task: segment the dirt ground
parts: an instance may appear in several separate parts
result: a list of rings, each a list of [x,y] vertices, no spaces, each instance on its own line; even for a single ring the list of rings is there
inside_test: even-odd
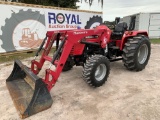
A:
[[[75,67],[71,70],[67,72],[63,72],[55,86],[51,91],[51,95],[53,99],[53,104],[51,108],[25,119],[26,120],[80,120],[160,120],[160,45],[152,45],[152,50],[150,59],[148,64],[144,70],[140,72],[133,72],[126,70],[121,61],[111,63],[111,70],[110,75],[107,82],[102,87],[96,88],[92,88],[82,79],[81,75],[82,71],[82,67]],[[18,113],[15,108],[8,91],[6,87],[5,81],[11,72],[13,67],[13,61],[6,64],[0,64],[0,120],[20,120]],[[30,58],[22,61],[24,64],[28,64],[32,58]],[[43,76],[43,72],[41,72],[40,76]]]

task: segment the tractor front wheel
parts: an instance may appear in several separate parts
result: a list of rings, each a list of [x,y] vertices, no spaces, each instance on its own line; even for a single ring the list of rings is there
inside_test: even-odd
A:
[[[71,70],[73,68],[74,64],[73,59],[72,61],[71,57],[68,57],[68,58],[62,70],[63,72]]]
[[[84,66],[82,75],[85,81],[89,84],[94,87],[98,87],[103,85],[107,79],[109,75],[110,71],[110,63],[108,59],[104,56],[100,55],[93,55],[93,56],[89,58],[86,62]]]
[[[122,54],[124,65],[125,67],[130,70],[140,71],[144,69],[147,64],[150,57],[151,48],[149,38],[143,35],[139,36],[136,36],[132,38],[129,38],[125,44],[123,51],[123,56]]]

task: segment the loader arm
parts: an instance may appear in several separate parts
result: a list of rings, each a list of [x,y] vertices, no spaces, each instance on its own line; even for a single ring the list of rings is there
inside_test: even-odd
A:
[[[60,74],[61,73],[67,59],[70,54],[72,49],[75,44],[94,44],[100,46],[104,49],[106,43],[106,39],[104,39],[107,34],[106,29],[94,29],[90,30],[69,30],[55,31],[51,31],[47,32],[46,37],[38,50],[35,55],[35,59],[31,61],[31,68],[26,67],[28,66],[23,65],[21,61],[19,60],[15,60],[14,68],[12,72],[6,81],[6,84],[14,103],[21,117],[21,118],[25,118],[42,111],[47,109],[52,106],[53,101],[51,96],[49,92],[55,84]],[[38,77],[37,75],[42,68],[42,65],[43,67],[45,61],[50,61],[50,65],[47,70],[46,68],[45,74],[43,78]],[[49,54],[54,43],[55,42],[57,43],[56,50],[52,58]],[[94,39],[94,43],[90,41],[87,37],[87,36],[91,36],[94,35],[98,35],[99,37]],[[42,49],[43,49],[42,55],[41,56],[39,60],[36,60],[36,58]],[[53,69],[52,65],[54,65],[56,69]],[[84,41],[87,40],[89,41]],[[60,41],[60,46],[59,44]],[[83,46],[82,49],[84,48]]]
[[[38,74],[41,69],[43,65],[46,60],[50,62],[51,63],[50,66],[52,66],[52,64],[56,66],[55,70],[51,70],[50,68],[46,69],[46,73],[44,78],[43,79],[43,80],[47,86],[48,90],[50,91],[51,89],[55,84],[58,79],[59,76],[62,71],[62,70],[74,44],[79,43],[81,43],[82,39],[83,39],[88,36],[95,35],[99,34],[100,35],[104,37],[105,29],[100,29],[96,30],[97,29],[93,30],[77,30],[63,31],[59,31],[59,33],[58,33],[55,31],[51,31],[47,32],[47,35],[48,39],[41,57],[39,62],[35,60],[33,60],[31,66],[31,70],[36,74]],[[51,49],[54,42],[59,40],[60,39],[61,39],[61,43],[59,47],[55,53],[54,54],[52,59],[49,55],[48,55]],[[101,41],[100,43],[96,43],[103,46],[105,46],[104,45]],[[101,36],[100,39],[102,39]],[[57,57],[60,56],[59,58]],[[62,53],[61,51],[62,49]],[[58,35],[59,34],[61,35]],[[60,37],[57,37],[58,36]]]

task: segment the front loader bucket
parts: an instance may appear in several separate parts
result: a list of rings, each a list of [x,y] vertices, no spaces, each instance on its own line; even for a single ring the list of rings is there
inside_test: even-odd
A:
[[[42,80],[42,79],[37,76],[18,60],[15,60],[14,67],[14,68],[11,74],[6,81],[6,84],[11,96],[16,107],[20,114],[21,118],[25,118],[37,113],[44,110],[50,108],[53,102],[53,101],[49,92],[45,84]]]

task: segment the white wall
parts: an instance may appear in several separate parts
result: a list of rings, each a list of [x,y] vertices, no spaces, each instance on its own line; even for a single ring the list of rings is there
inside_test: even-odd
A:
[[[136,20],[135,29],[133,30],[138,30],[147,31],[149,35],[150,38],[160,38],[160,13],[141,13],[137,14],[133,14],[136,15]],[[123,17],[123,21],[127,23],[127,24],[129,28],[130,22],[130,20],[131,16],[132,16],[134,15],[130,15],[128,16]]]
[[[150,16],[150,21],[149,32],[149,36],[152,38],[160,38],[160,13],[151,13]]]
[[[139,24],[139,30],[144,30],[148,32],[149,24],[150,14],[148,13],[140,13]]]

